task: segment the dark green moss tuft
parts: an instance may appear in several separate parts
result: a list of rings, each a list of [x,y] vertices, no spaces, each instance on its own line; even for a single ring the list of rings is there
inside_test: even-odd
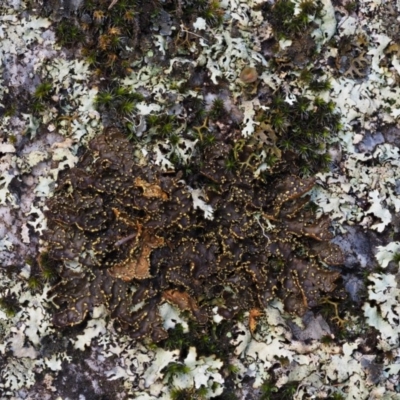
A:
[[[223,20],[224,12],[220,7],[219,1],[215,0],[210,0],[212,1],[206,2],[208,3],[203,11],[200,12],[200,16],[204,18],[210,26],[218,26],[222,24]]]
[[[197,389],[193,388],[173,388],[170,394],[171,398],[171,400],[205,400],[207,397],[208,389],[203,386],[201,386],[201,387]]]
[[[28,280],[28,287],[33,291],[38,290],[42,285],[42,280],[37,276],[31,276]]]
[[[80,27],[76,26],[70,19],[64,19],[59,23],[57,24],[56,29],[56,33],[57,39],[62,46],[70,47],[75,46],[79,43],[83,42],[84,38],[84,34]]]
[[[168,330],[168,338],[158,344],[163,348],[170,350],[180,349],[182,357],[186,355],[190,347],[195,347],[197,352],[198,356],[209,356],[214,355],[228,365],[230,356],[233,349],[229,338],[234,328],[235,321],[223,320],[219,325],[211,323],[204,325],[199,325],[195,320],[189,319],[189,331],[185,333],[181,324],[177,324],[174,329]]]
[[[282,386],[277,392],[277,398],[280,400],[291,400],[293,399],[299,385],[299,382],[295,381],[291,381]]]
[[[278,391],[278,389],[275,384],[271,379],[266,379],[261,386],[260,391],[260,396],[259,400],[271,400],[276,392]]]
[[[98,107],[103,107],[101,106],[108,107],[114,103],[115,97],[113,92],[109,90],[104,90],[106,91],[99,92],[96,97],[95,100],[95,102]]]
[[[41,277],[44,281],[48,281],[52,282],[57,278],[58,274],[57,268],[53,260],[50,259],[48,254],[49,253],[45,252],[40,254],[38,258],[38,262],[40,269],[41,273]]]
[[[211,120],[217,120],[223,117],[226,113],[226,111],[223,100],[219,98],[215,98],[213,102],[212,103],[210,110],[208,114]]]
[[[331,394],[327,399],[328,400],[345,400],[345,395],[339,392],[335,392]]]
[[[95,104],[99,112],[107,112],[109,117],[118,122],[117,123],[124,127],[127,134],[131,134],[134,130],[134,125],[129,118],[135,111],[137,103],[143,100],[143,96],[139,93],[131,91],[127,88],[119,86],[113,87],[108,86],[108,87],[98,93],[95,99]]]
[[[268,165],[273,165],[278,161],[289,160],[292,172],[305,176],[309,176],[319,171],[325,171],[331,163],[331,157],[326,151],[329,140],[341,129],[339,114],[335,112],[335,106],[333,102],[326,102],[320,98],[312,100],[304,96],[299,96],[289,103],[285,101],[283,93],[277,93],[271,100],[271,105],[268,110],[261,113],[258,117],[260,124],[256,129],[256,134],[264,133],[266,125],[273,129],[274,135],[270,136],[274,141],[275,146],[280,150],[281,154],[275,150],[269,150]],[[265,149],[268,154],[268,146],[272,147],[270,142]]]
[[[400,263],[400,253],[395,253],[393,256],[392,261],[397,262],[395,263]]]
[[[319,2],[312,0],[303,0],[300,4],[300,12],[295,15],[295,3],[291,0],[278,0],[272,5],[266,3],[263,8],[265,18],[270,20],[271,24],[278,39],[293,38],[303,33],[311,28],[311,21],[316,17],[320,17],[323,6]]]
[[[190,367],[184,364],[185,363],[175,362],[170,362],[163,370],[163,372],[169,384],[170,383],[172,382],[174,376],[183,375],[188,374],[190,371]]]
[[[44,100],[48,99],[52,91],[53,86],[52,85],[50,82],[43,82],[36,87],[35,90],[33,97],[38,100]]]
[[[235,158],[233,154],[231,154],[225,161],[225,168],[227,172],[232,172],[238,169],[239,165],[239,163],[237,159]]]
[[[20,307],[17,300],[15,296],[15,294],[8,294],[10,295],[5,295],[0,297],[0,309],[5,313],[8,318],[13,318],[20,309]]]
[[[328,78],[324,80],[312,80],[309,84],[309,89],[314,92],[321,92],[330,90],[332,86]]]
[[[170,394],[171,398],[171,400],[182,400],[193,399],[192,394],[193,396],[192,390],[190,389],[173,388]]]

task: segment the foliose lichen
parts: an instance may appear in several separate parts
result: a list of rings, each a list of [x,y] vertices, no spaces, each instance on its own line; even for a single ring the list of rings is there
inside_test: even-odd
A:
[[[54,301],[58,308],[53,322],[60,327],[81,323],[95,306],[105,304],[113,318],[135,338],[151,337],[154,342],[168,337],[161,323],[158,306],[167,301],[188,312],[200,323],[207,323],[211,308],[217,306],[219,315],[229,319],[241,311],[265,306],[274,298],[282,298],[287,311],[301,315],[319,302],[322,296],[334,291],[339,272],[328,269],[322,264],[337,265],[342,264],[342,255],[339,249],[330,243],[329,220],[324,217],[317,219],[306,194],[313,187],[314,179],[302,179],[290,173],[256,177],[244,168],[226,168],[234,147],[235,138],[216,131],[216,144],[207,146],[197,154],[197,169],[193,168],[190,175],[185,171],[164,172],[149,159],[143,165],[134,160],[134,147],[124,135],[111,127],[90,142],[89,148],[75,167],[65,172],[54,195],[47,203],[48,228],[43,237],[48,241],[48,258],[58,264],[59,282],[53,287]]]

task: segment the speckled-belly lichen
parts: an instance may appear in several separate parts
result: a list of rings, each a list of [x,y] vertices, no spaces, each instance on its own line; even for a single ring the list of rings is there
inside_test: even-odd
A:
[[[133,160],[134,147],[118,130],[111,128],[93,140],[75,168],[64,174],[53,197],[48,202],[48,229],[43,236],[48,242],[48,258],[59,264],[59,281],[53,289],[58,309],[54,316],[54,323],[61,327],[80,323],[95,306],[105,304],[113,317],[136,338],[149,336],[156,342],[168,336],[162,326],[158,308],[161,302],[167,301],[190,313],[201,323],[206,323],[211,308],[217,306],[220,314],[228,318],[243,310],[266,306],[269,301],[277,297],[283,300],[287,311],[302,314],[309,308],[317,305],[321,297],[334,290],[339,273],[327,269],[321,262],[332,265],[342,264],[342,256],[339,250],[328,241],[331,237],[328,218],[317,219],[306,195],[313,185],[313,179],[301,179],[291,174],[255,179],[249,171],[227,169],[226,162],[234,144],[221,133],[216,135],[216,144],[207,147],[198,154],[198,170],[188,177],[182,172],[165,173],[149,161],[144,167]],[[188,183],[203,190],[205,200],[213,210],[212,218],[207,219],[202,211],[194,208],[191,188]]]

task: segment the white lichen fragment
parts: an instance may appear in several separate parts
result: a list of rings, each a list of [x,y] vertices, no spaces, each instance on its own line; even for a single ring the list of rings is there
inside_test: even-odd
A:
[[[392,242],[385,246],[378,246],[377,248],[377,252],[375,256],[379,264],[382,268],[387,268],[388,264],[394,259],[395,255],[400,255],[400,242]]]
[[[369,283],[368,290],[368,300],[363,307],[366,320],[369,325],[377,329],[380,333],[383,346],[391,349],[400,345],[400,329],[399,325],[400,305],[400,290],[398,286],[398,278],[396,274],[388,273],[373,273],[368,276]],[[400,242],[393,242],[386,246],[378,247],[376,258],[382,268],[386,268],[393,259],[400,249]]]
[[[181,325],[185,334],[189,330],[187,321],[181,317],[179,309],[166,302],[162,304],[159,308],[160,315],[163,320],[163,326],[165,330],[172,329],[176,328],[177,323]]]
[[[203,211],[204,213],[204,218],[212,220],[214,217],[213,215],[214,211],[211,205],[207,204],[206,201],[206,196],[202,190],[200,189],[195,189],[188,187],[190,193],[191,193],[193,201],[193,205],[194,209],[198,209]]]
[[[179,350],[169,351],[164,350],[161,348],[157,348],[155,352],[155,360],[147,370],[143,376],[146,388],[150,387],[153,384],[160,378],[163,376],[163,373],[161,372],[168,364],[177,360],[179,355]]]
[[[107,328],[105,318],[107,316],[107,312],[105,306],[103,305],[101,306],[94,307],[92,314],[92,318],[88,323],[82,335],[78,335],[74,343],[74,347],[82,351],[87,347],[90,347],[92,340],[106,333]]]

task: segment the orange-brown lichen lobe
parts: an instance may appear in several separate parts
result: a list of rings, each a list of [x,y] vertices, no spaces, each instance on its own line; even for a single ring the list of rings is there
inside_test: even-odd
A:
[[[258,318],[263,315],[263,313],[260,309],[254,308],[249,311],[249,320],[248,325],[249,323],[249,329],[251,333],[255,333],[254,332],[257,326],[257,318]]]
[[[155,184],[151,184],[142,179],[138,177],[139,178],[136,178],[134,182],[136,186],[141,188],[142,190],[143,188],[143,196],[150,198],[161,198],[162,200],[166,200],[168,199],[168,195],[159,186]]]

